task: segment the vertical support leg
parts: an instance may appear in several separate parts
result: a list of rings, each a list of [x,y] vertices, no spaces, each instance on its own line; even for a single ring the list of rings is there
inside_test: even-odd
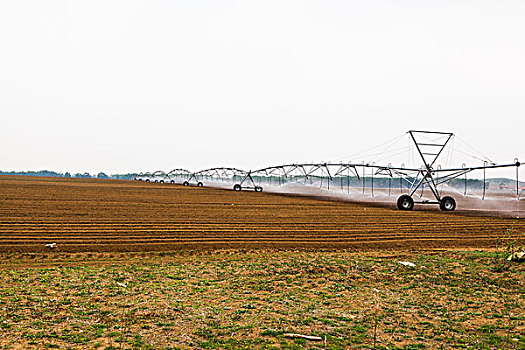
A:
[[[391,185],[392,177],[389,177],[389,189],[388,196],[392,195],[391,194]]]
[[[349,191],[350,175],[350,170],[348,167],[347,172],[347,192],[349,195]]]
[[[520,201],[520,188],[519,171],[519,167],[516,167],[516,196]]]
[[[364,195],[365,191],[365,175],[366,175],[365,171],[365,167],[363,167],[363,174],[362,179],[363,177],[362,186],[362,192]]]
[[[484,167],[483,172],[483,191],[482,200],[484,200],[486,192],[486,170]],[[487,162],[485,160],[484,162],[484,166],[486,166]]]
[[[401,194],[403,193],[402,186],[402,176],[400,173],[399,178],[400,195]],[[403,168],[406,166],[403,164],[401,164],[401,168]]]
[[[440,185],[436,185],[436,191],[438,194],[440,198],[441,196],[441,194],[438,187]],[[439,183],[439,172],[437,172],[436,175],[436,183]],[[441,166],[438,166],[438,169],[441,169]]]
[[[464,186],[464,196],[466,196],[467,190],[467,173],[465,173]],[[466,166],[466,165],[464,162],[462,165],[462,168],[465,168]]]
[[[374,172],[372,168],[371,179],[371,194],[373,198],[374,196]]]

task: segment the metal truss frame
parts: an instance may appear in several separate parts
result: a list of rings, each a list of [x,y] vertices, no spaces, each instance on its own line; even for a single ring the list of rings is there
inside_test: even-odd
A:
[[[366,172],[370,170],[369,180],[371,181],[372,197],[374,193],[374,177],[378,175],[386,175],[389,179],[389,196],[392,186],[390,181],[398,177],[401,190],[406,187],[407,193],[398,198],[398,208],[404,210],[412,210],[414,203],[427,204],[439,204],[441,209],[447,211],[454,210],[456,206],[454,198],[447,196],[441,197],[438,186],[458,177],[465,176],[465,193],[466,195],[467,174],[476,170],[484,170],[483,198],[485,197],[486,183],[485,170],[490,169],[512,167],[516,167],[516,193],[518,200],[520,195],[519,188],[518,170],[521,164],[516,158],[513,163],[503,164],[497,164],[484,162],[483,166],[463,166],[459,168],[444,168],[434,166],[438,159],[454,136],[454,133],[414,130],[409,130],[408,133],[424,165],[419,168],[411,168],[403,166],[381,165],[363,163],[333,163],[329,162],[315,163],[294,163],[267,167],[249,171],[228,167],[215,167],[194,172],[184,169],[175,169],[166,174],[162,171],[157,171],[153,173],[139,173],[135,180],[162,182],[167,180],[173,183],[178,179],[183,179],[183,185],[195,184],[200,187],[204,185],[202,181],[234,183],[233,189],[237,191],[250,189],[260,193],[263,189],[262,184],[275,185],[281,185],[291,182],[295,182],[307,184],[308,180],[319,179],[321,188],[326,178],[326,187],[330,190],[330,183],[335,179],[339,178],[341,188],[343,188],[343,179],[347,179],[349,188],[350,176],[362,181],[363,193],[365,192]],[[429,188],[434,200],[424,200],[414,201],[413,197],[419,189],[423,192],[423,188]]]

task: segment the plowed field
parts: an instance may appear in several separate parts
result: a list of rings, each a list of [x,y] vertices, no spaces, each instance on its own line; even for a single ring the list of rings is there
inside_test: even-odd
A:
[[[265,248],[308,249],[422,249],[463,247],[489,247],[495,245],[498,237],[504,237],[510,226],[522,233],[525,229],[525,220],[493,217],[480,217],[429,210],[402,212],[394,209],[362,204],[318,200],[304,197],[204,188],[126,181],[21,177],[2,176],[0,180],[0,252],[34,252],[46,250],[45,243],[57,243],[56,251],[74,252],[111,251],[206,250],[232,248],[238,249]]]

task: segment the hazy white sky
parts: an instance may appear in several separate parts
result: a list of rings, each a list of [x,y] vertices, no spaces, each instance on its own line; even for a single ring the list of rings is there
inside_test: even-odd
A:
[[[200,169],[215,166],[235,166],[246,169],[294,161],[340,160],[412,129],[450,130],[497,162],[510,162],[517,156],[525,162],[525,0],[472,1],[404,0],[330,1],[125,1],[3,1],[0,5],[0,170],[104,171],[110,173],[178,168]]]

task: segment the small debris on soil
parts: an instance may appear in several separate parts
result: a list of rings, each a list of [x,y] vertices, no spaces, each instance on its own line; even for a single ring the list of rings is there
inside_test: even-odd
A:
[[[55,249],[57,245],[55,244],[57,243],[47,243],[49,244],[45,244],[45,246],[51,249]]]
[[[116,284],[121,287],[126,288],[127,286],[128,285],[118,282]]]
[[[313,341],[321,341],[323,340],[321,337],[304,335],[300,334],[291,333],[288,333],[284,334],[284,337],[291,338],[300,338]]]
[[[410,262],[402,261],[398,261],[398,263],[403,265],[406,266],[415,267],[416,265],[414,263]]]
[[[510,255],[509,256],[507,259],[509,261],[520,262],[524,262],[525,260],[525,251],[521,252],[516,252]]]

